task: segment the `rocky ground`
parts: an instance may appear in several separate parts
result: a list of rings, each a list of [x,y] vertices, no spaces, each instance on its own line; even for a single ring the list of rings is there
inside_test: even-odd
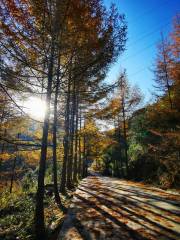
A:
[[[112,178],[99,176],[90,176],[82,181],[75,193],[66,219],[59,235],[58,240],[78,240],[82,239],[93,240],[119,240],[144,239],[161,240],[180,239],[180,194],[170,193],[163,190],[139,183]]]

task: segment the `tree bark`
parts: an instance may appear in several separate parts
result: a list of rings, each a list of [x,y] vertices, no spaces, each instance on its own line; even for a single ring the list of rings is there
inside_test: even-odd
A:
[[[15,173],[17,158],[17,153],[18,149],[17,145],[15,145],[15,149],[16,155],[13,162],[12,172],[10,186],[10,193],[12,193],[13,184],[14,182]],[[20,135],[18,132],[18,140]]]
[[[71,82],[70,84],[71,79],[69,77],[68,84],[67,98],[66,105],[65,122],[65,129],[64,144],[64,156],[62,170],[61,179],[60,192],[65,193],[66,189],[67,177],[67,169],[69,148],[69,121],[70,103],[70,88]]]
[[[119,164],[118,165],[118,176],[123,177],[124,173],[123,172],[123,168],[122,155],[121,140],[121,136],[120,121],[120,117],[118,114],[118,131],[119,145],[120,158],[119,162],[121,163]],[[120,173],[119,170],[119,166],[120,168]]]
[[[78,170],[77,172],[78,168],[77,164],[78,152],[78,123],[79,113],[78,109],[79,101],[78,93],[77,92],[76,101],[76,115],[75,130],[75,149],[74,162],[73,177],[73,182],[77,183],[77,174]]]
[[[73,187],[72,176],[73,178],[73,168],[74,152],[74,137],[75,123],[74,119],[75,121],[76,101],[76,96],[75,85],[75,81],[73,78],[73,91],[72,98],[71,113],[70,130],[70,147],[68,163],[67,180],[67,188],[70,189]]]
[[[166,87],[167,87],[169,102],[171,111],[173,109],[173,105],[171,95],[170,85],[169,82],[169,78],[167,66],[167,60],[165,50],[164,39],[162,34],[161,38],[162,36],[162,40],[163,54],[164,69],[165,75]]]
[[[10,188],[9,192],[10,191],[11,194],[12,192],[13,186],[15,174],[16,164],[17,160],[17,156],[15,156],[13,163],[12,172],[11,177]],[[16,151],[15,149],[17,155],[17,146],[15,147]]]
[[[57,175],[57,108],[58,96],[60,84],[60,55],[58,59],[57,77],[55,93],[54,106],[54,113],[53,130],[53,175],[54,187],[54,191],[56,203],[60,206],[62,205],[58,190]]]
[[[84,135],[83,140],[84,144],[83,155],[83,159],[82,174],[83,179],[86,175],[86,163],[87,159],[86,146],[86,138]]]
[[[81,180],[82,176],[82,166],[81,151],[81,109],[80,107],[79,114],[80,121],[79,124],[80,124],[79,129],[79,134],[80,132],[79,137],[79,144],[78,149],[79,147],[79,152],[78,167],[78,176]]]
[[[39,167],[38,180],[38,184],[36,196],[35,220],[35,227],[36,239],[40,240],[42,239],[46,239],[45,227],[44,218],[44,207],[43,203],[44,197],[44,181],[46,166],[47,148],[48,140],[49,120],[50,110],[50,106],[52,87],[53,74],[54,56],[54,41],[52,41],[51,50],[51,55],[49,63],[48,74],[48,82],[46,98],[46,103],[47,107],[44,119],[43,129],[43,133],[41,145],[41,153]]]
[[[124,96],[122,99],[122,106],[123,120],[123,125],[124,139],[126,144],[125,149],[125,157],[126,171],[126,175],[128,175],[128,159],[127,144],[127,140],[126,125],[126,118],[125,113],[124,100]]]

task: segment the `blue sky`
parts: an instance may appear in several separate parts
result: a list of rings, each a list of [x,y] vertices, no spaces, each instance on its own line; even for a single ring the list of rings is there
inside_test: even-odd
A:
[[[165,36],[171,31],[172,25],[172,20],[175,15],[180,11],[180,0],[104,0],[104,4],[108,7],[110,6],[111,2],[115,3],[118,8],[119,12],[125,14],[128,27],[128,40],[126,44],[126,50],[118,59],[117,63],[113,64],[108,74],[107,78],[108,82],[112,82],[116,79],[121,68],[126,68],[128,76],[129,81],[134,84],[138,84],[145,96],[146,101],[150,99],[152,86],[153,82],[153,74],[151,70],[156,57],[157,49],[157,43],[161,39],[160,35],[162,31]]]

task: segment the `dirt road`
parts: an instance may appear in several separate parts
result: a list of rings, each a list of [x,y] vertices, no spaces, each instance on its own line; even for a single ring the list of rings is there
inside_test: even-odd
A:
[[[157,240],[180,239],[180,195],[176,194],[172,194],[165,191],[142,184],[129,181],[121,180],[114,178],[93,176],[83,180],[76,191],[66,219],[60,232],[58,240],[78,240],[82,239],[93,240],[113,240],[150,239]]]

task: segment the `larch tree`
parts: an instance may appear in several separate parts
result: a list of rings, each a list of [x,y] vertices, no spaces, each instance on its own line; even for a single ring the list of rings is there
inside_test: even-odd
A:
[[[142,95],[139,88],[136,86],[134,87],[129,85],[125,71],[124,73],[120,74],[119,81],[119,88],[118,92],[120,99],[120,105],[122,121],[123,127],[122,126],[123,131],[123,135],[125,142],[126,146],[125,147],[125,161],[127,174],[128,176],[128,152],[127,133],[127,126],[128,122],[127,121],[130,114],[134,111],[141,101],[142,99]]]
[[[126,27],[124,24],[123,16],[118,16],[115,9],[113,7],[108,13],[101,5],[99,1],[85,1],[80,3],[78,1],[71,5],[73,9],[72,19],[70,19],[70,32],[75,29],[78,33],[75,37],[72,32],[74,43],[74,47],[73,51],[74,56],[70,62],[68,71],[69,77],[67,88],[67,99],[66,118],[65,123],[66,133],[64,141],[64,158],[62,175],[61,188],[64,192],[65,184],[66,179],[68,187],[71,187],[73,181],[72,176],[76,182],[77,162],[77,139],[76,135],[78,124],[78,114],[80,103],[85,102],[84,99],[88,97],[88,95],[93,95],[94,90],[100,89],[100,84],[104,78],[109,65],[124,48]],[[80,17],[79,16],[80,12],[85,22],[79,21]],[[78,12],[78,20],[77,17],[76,12]],[[91,31],[92,27],[95,31]],[[64,169],[68,167],[68,171]]]
[[[118,14],[114,6],[109,10],[105,9],[100,0],[81,1],[79,0],[74,1],[66,0],[59,1],[57,0],[50,1],[38,0],[3,0],[0,6],[1,25],[2,29],[0,37],[1,47],[1,57],[4,62],[1,66],[3,74],[3,84],[0,85],[6,95],[20,111],[21,115],[25,113],[9,94],[10,91],[22,92],[22,96],[28,97],[31,93],[42,97],[46,102],[46,111],[42,126],[41,152],[40,157],[38,177],[38,184],[36,198],[35,223],[36,239],[45,239],[46,235],[44,219],[44,183],[48,146],[48,139],[52,120],[52,129],[53,161],[54,189],[56,202],[61,204],[58,191],[57,178],[57,138],[58,112],[60,108],[58,101],[61,97],[62,91],[66,102],[64,121],[65,130],[64,143],[64,156],[61,185],[63,189],[67,186],[71,187],[73,182],[77,182],[77,168],[82,169],[83,162],[78,163],[76,158],[82,154],[77,152],[78,148],[78,132],[84,116],[81,111],[81,123],[79,123],[79,118],[80,108],[88,102],[94,103],[100,98],[92,92],[97,88],[101,93],[101,84],[110,65],[124,49],[126,38],[126,25],[123,15]],[[84,101],[86,93],[90,93],[87,100]],[[51,103],[53,106],[53,113],[51,116]],[[81,143],[79,140],[79,149],[81,153]],[[9,78],[13,83],[7,81]]]
[[[166,93],[168,97],[169,107],[172,111],[173,107],[172,92],[173,79],[171,78],[170,71],[171,65],[172,59],[171,61],[170,43],[166,38],[165,40],[162,33],[161,35],[161,41],[158,46],[158,51],[155,68],[154,72],[155,74],[155,83],[154,87],[156,88],[157,92],[157,96],[161,97],[166,95]]]
[[[173,84],[172,88],[173,94],[173,99],[174,107],[177,111],[178,110],[180,109],[180,104],[179,106],[180,101],[180,97],[179,93],[180,89],[180,60],[179,62],[180,54],[179,50],[180,48],[180,16],[178,15],[174,18],[173,25],[173,29],[170,35],[170,48],[172,63],[171,61],[170,75],[173,80]]]
[[[99,110],[97,110],[95,114],[97,118],[108,121],[110,120],[112,127],[114,124],[114,137],[113,144],[111,144],[112,148],[114,145],[114,151],[116,151],[118,156],[115,156],[116,159],[113,159],[114,163],[114,172],[116,176],[124,176],[123,166],[123,162],[125,162],[126,170],[126,175],[128,175],[128,122],[131,115],[137,108],[140,103],[141,103],[142,99],[142,94],[140,90],[137,86],[131,86],[129,83],[125,72],[121,73],[117,80],[116,92],[112,95],[111,99],[107,102],[105,107]]]

